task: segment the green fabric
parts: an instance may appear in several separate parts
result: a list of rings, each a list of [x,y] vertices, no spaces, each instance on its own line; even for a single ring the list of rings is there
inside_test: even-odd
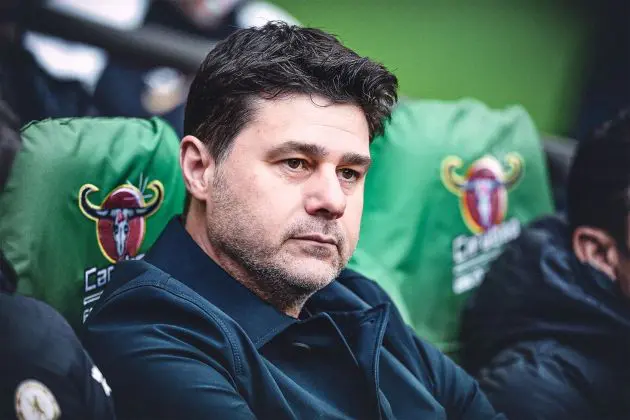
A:
[[[118,242],[126,245],[122,258],[140,258],[157,237],[169,220],[182,211],[185,191],[178,163],[179,142],[176,133],[161,119],[103,118],[69,118],[30,123],[22,131],[23,147],[17,157],[6,188],[0,196],[0,247],[18,274],[18,292],[43,300],[59,310],[75,329],[80,326],[109,280],[115,261],[121,259],[114,238],[113,228],[115,219],[124,228],[124,212],[106,209],[126,209],[129,235]],[[142,215],[138,208],[153,209],[149,214]],[[86,200],[82,203],[79,196],[81,191],[86,192]]]
[[[450,354],[456,354],[460,311],[465,300],[480,282],[489,262],[494,259],[505,243],[519,234],[521,225],[538,216],[552,211],[552,199],[548,184],[545,162],[537,130],[527,113],[521,107],[493,110],[474,100],[454,102],[424,101],[403,101],[395,110],[383,136],[374,140],[371,151],[374,162],[366,181],[365,203],[359,245],[348,266],[377,281],[392,296],[404,317],[420,335]],[[494,185],[493,193],[463,192],[466,179],[485,178],[486,186]],[[494,200],[487,217],[483,219],[476,200],[485,196]],[[489,184],[492,179],[503,183]],[[506,214],[499,214],[502,206]]]

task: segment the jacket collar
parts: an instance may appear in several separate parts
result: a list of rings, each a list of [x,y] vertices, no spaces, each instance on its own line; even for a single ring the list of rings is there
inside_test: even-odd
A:
[[[258,349],[292,324],[301,322],[281,312],[260,298],[226,272],[199,247],[185,229],[179,217],[175,217],[171,220],[145,257],[145,261],[153,265],[183,283],[237,322],[241,326]],[[305,306],[312,315],[322,312],[350,312],[357,311],[364,312],[372,308],[348,288],[336,280],[312,296]],[[346,275],[352,275],[352,271],[347,269],[342,271],[340,278]]]
[[[299,321],[279,311],[269,304],[261,299],[226,272],[200,248],[185,229],[180,219],[176,217],[171,220],[146,256],[145,260],[183,283],[237,322],[245,331],[257,348],[261,347],[276,335]]]

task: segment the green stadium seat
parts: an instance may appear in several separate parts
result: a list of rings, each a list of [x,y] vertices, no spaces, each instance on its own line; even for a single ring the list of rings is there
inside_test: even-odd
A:
[[[525,110],[517,106],[496,110],[470,98],[457,101],[403,100],[396,108],[383,136],[375,139],[371,148],[373,165],[366,180],[365,201],[360,240],[349,266],[377,282],[389,292],[403,315],[420,336],[432,342],[448,354],[456,356],[460,311],[467,297],[480,283],[489,264],[499,253],[505,244],[520,234],[521,226],[534,218],[552,211],[553,205],[545,159],[538,130]]]
[[[17,291],[47,302],[61,313],[75,329],[81,326],[108,282],[118,260],[141,258],[171,218],[183,210],[185,190],[178,163],[179,138],[167,123],[160,119],[110,118],[69,118],[46,120],[29,124],[22,131],[22,148],[16,158],[4,191],[0,195],[0,248],[18,279]]]

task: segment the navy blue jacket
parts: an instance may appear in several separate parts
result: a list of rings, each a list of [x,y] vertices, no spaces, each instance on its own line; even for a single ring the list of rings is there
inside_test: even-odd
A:
[[[630,302],[610,278],[588,265],[580,263],[572,252],[569,227],[562,218],[553,216],[541,219],[526,228],[520,237],[508,246],[491,267],[484,281],[463,312],[462,325],[463,352],[460,360],[465,368],[478,377],[480,384],[493,405],[512,420],[547,419],[597,420],[630,418],[630,367],[627,362],[630,351]]]
[[[313,296],[306,304],[301,320],[289,317],[267,304],[227,274],[202,251],[187,233],[178,219],[171,222],[143,261],[124,262],[116,268],[112,281],[87,321],[85,342],[106,376],[116,396],[117,415],[123,419],[185,418],[250,419],[465,419],[470,420],[498,418],[473,379],[434,348],[415,337],[380,287],[354,272],[345,271],[339,279]]]

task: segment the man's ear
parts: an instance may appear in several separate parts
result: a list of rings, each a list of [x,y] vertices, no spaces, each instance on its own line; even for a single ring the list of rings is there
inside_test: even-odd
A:
[[[588,264],[607,275],[613,280],[617,280],[616,271],[619,260],[619,255],[616,241],[608,234],[600,229],[585,226],[581,226],[575,229],[572,239],[572,244],[574,252],[580,262]]]
[[[187,191],[196,199],[200,201],[206,201],[208,189],[212,184],[212,179],[214,172],[215,163],[204,143],[196,137],[189,135],[181,139],[180,148],[180,166]]]

